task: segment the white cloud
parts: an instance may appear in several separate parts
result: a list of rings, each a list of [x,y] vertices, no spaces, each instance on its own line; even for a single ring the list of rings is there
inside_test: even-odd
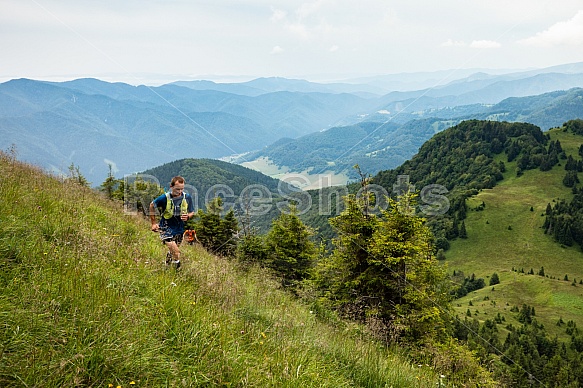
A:
[[[556,23],[543,32],[539,32],[534,36],[518,41],[521,44],[533,46],[541,46],[545,47],[559,45],[583,45],[583,10],[579,10],[575,16],[569,20]]]
[[[499,42],[488,40],[475,40],[471,42],[469,46],[473,48],[486,49],[494,48],[498,48],[502,46]]]
[[[273,9],[272,7],[272,14],[271,19],[270,17],[271,22],[276,23],[280,21],[285,20],[287,15],[285,11],[278,9]]]
[[[448,39],[448,40],[442,43],[441,46],[446,47],[461,47],[466,45],[467,44],[463,41],[455,41],[451,39]]]
[[[284,49],[277,45],[276,46],[275,45],[271,51],[271,54],[279,54],[283,52],[284,50]]]
[[[334,45],[330,47],[329,50],[331,52],[335,52],[339,50],[339,46],[335,45]]]

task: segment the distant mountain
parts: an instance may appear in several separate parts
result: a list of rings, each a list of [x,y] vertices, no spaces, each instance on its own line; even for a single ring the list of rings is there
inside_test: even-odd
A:
[[[77,165],[88,180],[97,185],[106,179],[109,164],[118,176],[183,158],[221,158],[261,151],[280,161],[299,158],[290,168],[301,168],[342,170],[357,163],[373,172],[402,163],[428,136],[462,119],[475,118],[533,122],[545,129],[577,116],[579,110],[576,97],[544,101],[534,98],[519,109],[512,108],[517,101],[505,101],[505,105],[495,106],[508,98],[525,97],[583,86],[583,64],[570,64],[556,67],[516,72],[477,69],[379,76],[365,79],[321,83],[274,77],[257,79],[237,84],[221,84],[208,81],[182,81],[156,87],[104,82],[96,79],[80,79],[59,83],[19,79],[0,84],[0,147],[5,149],[14,144],[21,159],[59,173],[66,172],[71,164]]]
[[[490,77],[478,79],[470,79],[466,82],[457,81],[446,86],[410,92],[393,92],[381,97],[382,102],[376,109],[388,112],[393,117],[402,122],[404,118],[399,118],[400,115],[432,109],[440,109],[473,104],[495,104],[507,98],[531,96],[559,90],[566,90],[576,87],[583,87],[583,73],[569,74],[545,73],[517,79],[513,76],[508,75],[497,77]]]
[[[380,87],[373,82],[368,83],[348,82],[332,82],[326,83],[310,82],[305,80],[281,78],[282,77],[269,77],[267,78],[258,78],[247,82],[237,83],[216,83],[209,81],[176,81],[171,84],[186,87],[197,90],[213,90],[226,92],[236,94],[251,96],[281,91],[285,91],[307,93],[332,93],[334,94],[347,93],[369,98],[378,97],[394,89]]]
[[[245,155],[246,161],[267,157],[276,165],[288,167],[291,171],[300,172],[307,170],[315,174],[331,171],[337,173],[344,173],[353,178],[354,173],[353,166],[358,163],[362,170],[371,173],[375,173],[380,170],[397,166],[412,156],[423,143],[437,132],[451,126],[453,122],[449,120],[433,119],[426,119],[412,121],[404,125],[388,122],[364,122],[350,126],[336,127],[325,131],[304,136],[297,139],[284,142],[278,142],[260,151]]]
[[[14,144],[21,159],[37,164],[57,173],[66,172],[69,165],[76,164],[88,180],[97,185],[104,180],[108,172],[108,164],[113,164],[115,173],[123,175],[181,158],[194,157],[218,158],[223,156],[251,151],[267,145],[284,136],[295,137],[332,126],[349,112],[365,109],[368,100],[349,94],[337,94],[277,92],[251,97],[212,91],[198,91],[173,85],[154,88],[143,86],[136,87],[120,83],[113,84],[93,79],[84,79],[61,83],[51,83],[22,79],[0,84],[0,146],[5,149]]]
[[[333,128],[326,131],[306,135],[297,139],[275,143],[261,150],[244,156],[249,161],[267,156],[275,165],[288,167],[292,171],[301,172],[311,167],[317,172],[332,171],[339,173],[354,174],[352,166],[357,163],[364,172],[375,174],[380,171],[395,168],[413,156],[422,144],[438,132],[467,119],[476,119],[515,122],[527,122],[538,126],[543,130],[560,126],[570,119],[583,118],[583,89],[576,88],[566,91],[557,91],[534,96],[506,99],[496,105],[476,104],[437,109],[430,109],[402,115],[408,119],[402,125],[389,114],[377,112],[374,118],[368,117],[366,121],[353,125]]]

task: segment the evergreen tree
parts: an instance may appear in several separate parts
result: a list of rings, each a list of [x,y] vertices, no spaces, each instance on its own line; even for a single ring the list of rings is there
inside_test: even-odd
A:
[[[493,273],[493,274],[490,279],[489,284],[491,286],[495,285],[500,283],[500,281],[499,277],[497,273]]]
[[[236,247],[237,243],[237,238],[239,230],[238,221],[235,216],[233,209],[230,209],[220,222],[221,229],[220,230],[220,239],[222,242],[221,246],[217,249],[217,253],[223,256],[231,256],[235,254]]]
[[[69,176],[67,179],[72,182],[74,182],[82,186],[86,187],[90,187],[90,182],[81,174],[79,166],[75,166],[74,163],[70,163],[72,164],[68,167],[69,171]]]
[[[568,171],[572,171],[570,170],[576,171],[577,169],[577,161],[575,161],[571,155],[569,155],[565,164],[565,170]]]
[[[121,181],[116,190],[112,193],[115,198],[123,198],[124,204],[124,209],[127,211],[135,211],[145,214],[149,209],[150,202],[158,196],[164,193],[164,190],[156,183],[144,180],[140,175],[133,177],[127,177],[126,182]]]
[[[107,166],[109,167],[108,174],[107,178],[105,180],[101,185],[100,190],[105,193],[105,194],[108,199],[113,199],[114,197],[114,193],[116,185],[117,187],[118,182],[115,178],[112,171],[112,165],[110,164]]]
[[[202,245],[212,253],[224,256],[230,256],[235,253],[236,241],[236,236],[239,229],[237,220],[232,209],[227,212],[223,219],[220,215],[224,211],[222,198],[217,196],[208,203],[206,212],[201,209],[198,212],[198,220],[190,222],[187,226],[192,227],[197,231],[197,236]]]
[[[261,265],[266,265],[267,262],[268,252],[264,236],[257,233],[257,231],[253,229],[249,229],[247,233],[241,238],[237,247],[237,257],[240,262],[244,264],[248,264],[257,263]]]
[[[289,212],[282,212],[279,217],[273,220],[271,228],[266,236],[267,258],[267,265],[275,271],[282,279],[284,286],[296,286],[300,282],[308,277],[310,270],[313,266],[317,258],[318,250],[311,239],[314,235],[314,231],[303,223],[299,218],[297,209],[295,205],[290,205]]]
[[[343,313],[357,319],[365,320],[367,316],[373,315],[386,324],[398,330],[399,334],[414,340],[435,335],[443,323],[442,311],[447,309],[449,290],[446,273],[433,256],[432,236],[423,219],[414,214],[415,204],[414,195],[406,191],[398,200],[388,199],[391,208],[383,211],[380,217],[365,213],[363,201],[351,195],[345,197],[345,211],[330,221],[339,234],[334,243],[335,247],[331,256],[318,265],[318,274],[328,300]]]
[[[459,237],[463,239],[464,239],[468,238],[464,220],[462,221],[460,225],[459,232]]]
[[[563,184],[567,187],[571,187],[571,188],[578,183],[580,183],[579,179],[577,175],[577,171],[575,170],[568,170],[563,180]]]

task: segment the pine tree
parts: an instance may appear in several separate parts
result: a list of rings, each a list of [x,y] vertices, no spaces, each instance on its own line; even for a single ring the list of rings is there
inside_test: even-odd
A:
[[[489,284],[491,286],[495,285],[500,283],[500,281],[499,277],[497,273],[493,273],[490,279]]]
[[[70,163],[72,164],[68,167],[69,171],[69,176],[67,179],[72,182],[74,182],[82,186],[86,187],[90,187],[90,182],[81,174],[79,166],[75,166],[74,163]]]
[[[108,175],[104,182],[102,183],[100,188],[102,192],[104,192],[106,196],[109,200],[114,198],[114,194],[115,188],[118,183],[118,182],[113,174],[112,169],[113,169],[111,164],[108,164],[109,168]]]
[[[239,229],[237,220],[232,209],[228,211],[223,219],[221,216],[224,210],[222,198],[217,196],[208,203],[206,212],[201,209],[198,212],[198,220],[191,223],[187,226],[192,226],[197,232],[197,236],[202,245],[211,252],[218,255],[226,256],[230,256],[235,253],[236,245],[236,236]]]
[[[460,225],[459,232],[459,237],[463,239],[464,239],[468,238],[464,220],[462,221]]]
[[[345,211],[330,221],[340,236],[334,241],[335,247],[332,255],[319,266],[319,272],[328,297],[340,311],[355,318],[364,320],[372,314],[383,322],[402,329],[400,334],[412,339],[435,335],[443,323],[442,312],[446,307],[449,296],[449,285],[445,271],[438,264],[432,254],[433,250],[431,233],[424,224],[424,220],[414,214],[415,204],[414,195],[407,192],[396,200],[388,199],[391,208],[382,211],[381,217],[363,213],[363,202],[350,195],[345,198]]]
[[[318,251],[315,244],[311,239],[315,232],[303,223],[299,218],[297,209],[295,205],[291,205],[288,212],[282,212],[280,216],[273,221],[271,228],[267,235],[266,245],[268,253],[267,260],[267,265],[273,269],[282,279],[284,286],[295,286],[300,282],[308,277],[309,271],[314,266]]]

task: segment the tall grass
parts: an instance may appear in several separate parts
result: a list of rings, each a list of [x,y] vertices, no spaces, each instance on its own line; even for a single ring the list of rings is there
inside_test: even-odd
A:
[[[375,342],[361,326],[320,316],[285,292],[261,269],[253,268],[243,271],[230,261],[211,255],[199,247],[183,247],[183,267],[182,271],[166,270],[163,264],[164,248],[143,220],[123,214],[119,206],[103,199],[93,191],[70,182],[48,176],[39,169],[19,163],[13,154],[0,153],[0,323],[0,386],[45,387],[75,386],[92,387],[120,386],[165,387],[203,386],[250,387],[430,387],[440,381],[435,371],[426,366],[411,365],[406,357]]]

